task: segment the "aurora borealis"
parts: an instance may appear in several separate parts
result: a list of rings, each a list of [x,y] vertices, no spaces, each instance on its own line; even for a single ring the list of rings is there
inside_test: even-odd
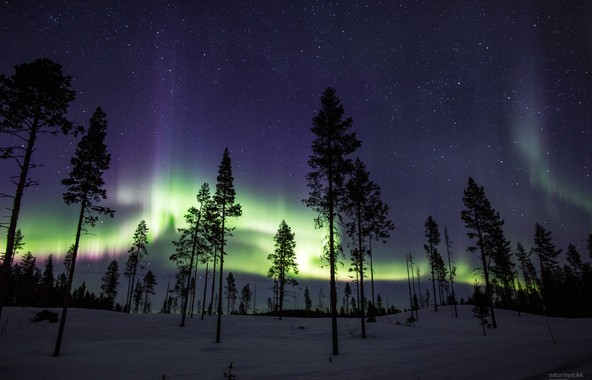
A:
[[[584,255],[586,237],[592,230],[592,130],[590,114],[592,107],[592,7],[589,3],[465,1],[439,2],[312,1],[246,2],[238,1],[168,2],[33,2],[7,1],[0,4],[0,73],[11,76],[14,65],[45,56],[62,65],[77,93],[69,118],[84,126],[97,105],[105,110],[109,124],[107,143],[112,157],[111,170],[104,176],[109,199],[104,203],[117,211],[114,219],[105,219],[83,239],[81,258],[87,263],[76,282],[91,274],[102,276],[108,259],[119,258],[122,266],[137,224],[144,218],[150,229],[149,262],[163,285],[175,266],[168,261],[176,231],[203,181],[213,186],[224,147],[230,150],[238,202],[243,206],[243,216],[230,222],[237,228],[229,242],[228,270],[263,276],[268,268],[266,258],[282,218],[295,232],[301,278],[327,278],[327,272],[319,258],[324,231],[313,229],[314,214],[300,202],[308,195],[305,178],[312,137],[310,124],[320,105],[319,96],[327,86],[335,87],[363,147],[358,151],[373,180],[380,184],[396,228],[387,244],[374,247],[376,278],[385,281],[405,278],[404,253],[413,252],[417,261],[425,262],[423,224],[429,215],[450,232],[460,280],[471,283],[474,258],[465,250],[469,244],[460,216],[463,191],[470,175],[483,186],[492,204],[506,222],[505,231],[513,246],[519,241],[530,247],[536,221],[552,232],[558,249],[574,243]],[[69,161],[77,141],[73,138],[43,137],[34,158],[45,165],[32,171],[41,184],[26,191],[19,226],[25,236],[25,248],[41,259],[52,253],[61,259],[73,241],[76,210],[63,204],[61,179],[67,176]],[[0,192],[13,192],[8,177],[16,172],[13,163],[1,162]],[[347,279],[346,259],[339,278]],[[0,203],[4,210],[9,204],[5,197]]]

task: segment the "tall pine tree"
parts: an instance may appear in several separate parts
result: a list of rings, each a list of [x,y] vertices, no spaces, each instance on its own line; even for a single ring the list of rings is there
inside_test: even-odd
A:
[[[552,240],[551,231],[547,231],[539,224],[535,223],[534,247],[533,248],[539,260],[541,281],[541,291],[544,305],[549,313],[557,314],[559,311],[559,305],[561,302],[559,272],[559,266],[557,260],[558,256],[562,250],[557,250]]]
[[[9,158],[17,163],[18,175],[9,179],[16,187],[14,195],[0,194],[12,199],[11,213],[7,233],[5,257],[0,268],[0,318],[9,282],[10,270],[13,260],[19,214],[25,189],[39,182],[30,178],[29,170],[38,166],[33,160],[33,154],[39,147],[39,137],[45,134],[56,135],[60,133],[66,134],[78,131],[66,117],[67,110],[75,98],[75,92],[70,87],[71,77],[63,74],[61,65],[55,63],[48,59],[38,59],[33,62],[15,66],[15,73],[10,78],[0,74],[0,132],[3,136],[0,148],[0,158]]]
[[[80,210],[71,261],[69,267],[68,281],[64,298],[62,314],[58,335],[54,352],[54,357],[59,355],[68,308],[69,299],[81,234],[89,227],[93,227],[98,220],[98,215],[107,215],[113,217],[115,211],[107,207],[96,205],[101,201],[107,198],[107,193],[104,188],[103,173],[109,169],[111,156],[108,152],[105,143],[107,124],[106,116],[101,107],[97,108],[90,121],[89,129],[79,142],[75,152],[75,156],[71,159],[72,170],[68,178],[64,179],[61,183],[67,187],[67,191],[62,195],[66,204],[80,204]]]
[[[217,308],[217,316],[216,343],[220,343],[222,306],[223,280],[224,279],[223,272],[226,238],[227,234],[235,228],[229,228],[226,223],[228,218],[235,217],[240,217],[242,213],[241,205],[235,202],[236,193],[234,187],[234,179],[232,175],[232,165],[228,147],[224,151],[222,160],[219,169],[217,178],[216,191],[214,198],[214,203],[220,219],[220,238],[219,242],[220,246],[219,275],[219,289]]]
[[[492,207],[485,194],[483,187],[477,185],[473,178],[469,178],[467,187],[464,191],[463,202],[466,209],[461,211],[461,218],[464,222],[468,230],[467,235],[470,239],[476,239],[475,245],[468,247],[469,252],[478,252],[481,260],[481,267],[485,282],[485,297],[490,308],[490,312],[493,328],[497,328],[495,313],[492,300],[492,288],[490,274],[490,260],[494,249],[492,236],[499,223],[501,223],[499,216]]]
[[[344,119],[344,110],[333,88],[327,88],[321,97],[321,110],[313,119],[312,131],[316,137],[312,144],[312,153],[308,161],[311,170],[306,177],[310,189],[309,197],[303,202],[319,214],[315,222],[316,228],[328,227],[328,245],[325,250],[325,257],[329,263],[330,277],[330,294],[332,333],[332,349],[333,355],[339,355],[337,327],[337,305],[336,272],[337,255],[341,248],[338,237],[338,227],[339,213],[346,176],[352,171],[353,165],[350,156],[361,144],[354,133],[350,132],[352,121],[351,117]]]

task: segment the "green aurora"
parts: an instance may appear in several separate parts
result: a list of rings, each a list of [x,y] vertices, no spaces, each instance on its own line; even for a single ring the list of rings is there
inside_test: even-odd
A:
[[[103,218],[82,238],[79,256],[80,260],[93,260],[118,259],[121,267],[126,259],[135,229],[140,220],[145,220],[150,229],[147,261],[153,266],[160,265],[164,271],[174,271],[174,264],[167,259],[173,250],[172,241],[176,239],[176,229],[184,226],[183,215],[190,206],[197,206],[195,196],[202,182],[188,179],[178,173],[156,177],[151,183],[143,184],[127,180],[118,181],[115,191],[109,190],[110,198],[104,203],[117,210],[114,218]],[[300,272],[297,278],[310,279],[328,279],[328,270],[321,257],[325,231],[314,228],[313,221],[315,214],[301,203],[301,197],[289,197],[284,194],[269,195],[237,187],[237,201],[243,206],[243,217],[230,220],[230,225],[236,228],[228,241],[226,264],[228,270],[247,274],[265,276],[269,266],[267,257],[274,247],[273,238],[281,221],[285,220],[296,235],[296,253]],[[57,263],[61,261],[73,241],[76,216],[76,208],[67,206],[59,201],[60,197],[56,195],[56,201],[39,204],[27,204],[21,216],[19,225],[25,237],[23,251],[33,253],[41,261],[52,253]],[[397,233],[396,229],[388,244],[379,244],[373,248],[375,280],[398,281],[407,279],[404,256],[407,250],[392,247]],[[456,257],[457,281],[473,283],[472,263],[464,257]],[[340,281],[348,281],[349,260],[345,243],[345,256],[340,258],[338,274]],[[428,267],[422,247],[414,253],[422,275],[428,276]]]

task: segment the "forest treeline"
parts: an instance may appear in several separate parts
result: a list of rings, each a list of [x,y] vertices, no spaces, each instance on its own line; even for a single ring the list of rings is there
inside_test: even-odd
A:
[[[120,267],[116,259],[110,263],[101,282],[99,296],[88,290],[85,283],[74,289],[72,285],[81,237],[103,216],[114,217],[116,211],[98,204],[107,198],[102,175],[109,168],[111,156],[105,143],[108,126],[106,113],[98,106],[87,127],[76,125],[65,116],[77,93],[70,88],[71,78],[63,74],[61,66],[46,58],[16,66],[13,76],[0,76],[0,158],[15,162],[17,174],[3,179],[14,184],[14,194],[0,194],[11,202],[6,244],[0,269],[0,317],[3,305],[63,306],[59,334],[54,355],[58,355],[68,307],[91,307],[137,313],[159,310],[164,313],[179,312],[184,327],[187,316],[210,314],[217,317],[216,342],[220,342],[221,314],[255,312],[257,291],[246,283],[239,292],[234,275],[223,271],[228,252],[226,246],[233,233],[232,219],[243,216],[241,205],[237,203],[229,148],[224,149],[214,187],[204,182],[184,216],[185,226],[178,228],[170,257],[177,269],[174,283],[168,283],[163,303],[153,299],[156,277],[144,266],[149,252],[149,227],[144,220],[140,221],[133,236],[123,270],[125,293],[120,293]],[[321,107],[312,121],[313,140],[308,163],[310,171],[305,177],[310,194],[301,202],[318,215],[310,222],[326,233],[318,248],[329,269],[329,301],[327,306],[321,293],[315,312],[331,316],[333,356],[339,354],[337,316],[354,316],[360,319],[362,339],[366,336],[366,322],[373,321],[376,315],[399,311],[392,307],[385,307],[379,294],[375,294],[373,254],[376,244],[385,243],[394,229],[389,206],[382,199],[380,184],[373,181],[362,159],[356,152],[362,145],[333,88],[327,88],[320,97]],[[460,213],[472,245],[467,249],[479,262],[473,296],[467,301],[475,303],[475,314],[483,327],[491,317],[491,327],[497,328],[494,307],[558,316],[592,316],[592,268],[572,243],[564,253],[554,245],[551,233],[537,222],[531,248],[507,240],[504,233],[504,221],[488,200],[484,188],[470,177],[463,195],[464,208]],[[62,197],[65,204],[79,207],[75,239],[65,257],[63,273],[55,277],[53,256],[49,256],[40,269],[30,252],[15,260],[26,245],[26,234],[20,230],[18,220],[25,190],[40,183],[31,178],[30,170],[42,164],[34,160],[34,152],[40,149],[38,136],[50,134],[81,136],[70,163],[71,173],[61,181],[66,190]],[[455,269],[451,242],[445,227],[443,245],[438,222],[428,215],[425,224],[425,251],[430,269],[431,290],[421,291],[421,275],[412,255],[406,255],[409,290],[409,306],[417,323],[420,309],[458,303],[454,288]],[[282,220],[272,242],[274,249],[268,257],[273,296],[267,299],[267,312],[282,317],[287,296],[298,283],[295,250],[297,239],[286,220]],[[349,258],[348,281],[342,299],[337,293],[338,264],[343,257]],[[311,294],[305,288],[304,312],[313,313]],[[200,266],[206,275],[199,290],[197,271]],[[588,236],[588,253],[592,259],[592,237]],[[123,303],[117,303],[118,295],[126,297]]]

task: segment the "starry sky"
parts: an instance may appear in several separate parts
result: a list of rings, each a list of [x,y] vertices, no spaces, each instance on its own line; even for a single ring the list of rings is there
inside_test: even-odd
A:
[[[305,179],[312,142],[311,121],[320,108],[320,95],[327,86],[335,88],[363,146],[357,151],[374,181],[380,184],[396,228],[387,244],[375,246],[376,277],[385,281],[405,278],[404,254],[411,251],[419,261],[425,261],[423,224],[429,215],[449,231],[461,280],[471,282],[476,260],[465,250],[469,244],[460,215],[463,191],[470,175],[484,188],[489,199],[504,220],[507,239],[531,247],[536,221],[552,232],[558,249],[573,243],[585,254],[585,240],[592,229],[592,92],[592,5],[583,1],[274,1],[168,1],[44,1],[5,1],[0,4],[0,73],[12,76],[13,66],[45,56],[62,65],[78,95],[68,114],[74,122],[86,125],[96,106],[102,106],[109,121],[107,142],[112,158],[111,168],[104,176],[109,199],[103,204],[117,210],[115,219],[103,219],[82,244],[80,276],[103,275],[108,259],[119,258],[122,267],[137,223],[144,218],[150,229],[149,266],[165,280],[175,267],[168,262],[176,227],[183,227],[183,213],[193,204],[200,185],[207,181],[214,187],[224,147],[230,148],[238,202],[243,205],[243,216],[231,222],[236,228],[225,267],[246,275],[266,274],[266,256],[273,248],[273,236],[283,218],[294,230],[302,278],[325,278],[329,275],[319,259],[324,232],[313,229],[314,214],[301,203],[309,195]],[[41,139],[34,157],[45,165],[31,173],[41,184],[26,191],[19,225],[25,236],[25,249],[42,258],[52,253],[61,259],[74,240],[76,208],[62,203],[63,185],[77,140],[67,137]],[[1,191],[14,192],[7,178],[16,167],[3,161]],[[341,268],[340,279],[347,279],[347,264]],[[2,210],[9,205],[7,199],[0,199]]]

